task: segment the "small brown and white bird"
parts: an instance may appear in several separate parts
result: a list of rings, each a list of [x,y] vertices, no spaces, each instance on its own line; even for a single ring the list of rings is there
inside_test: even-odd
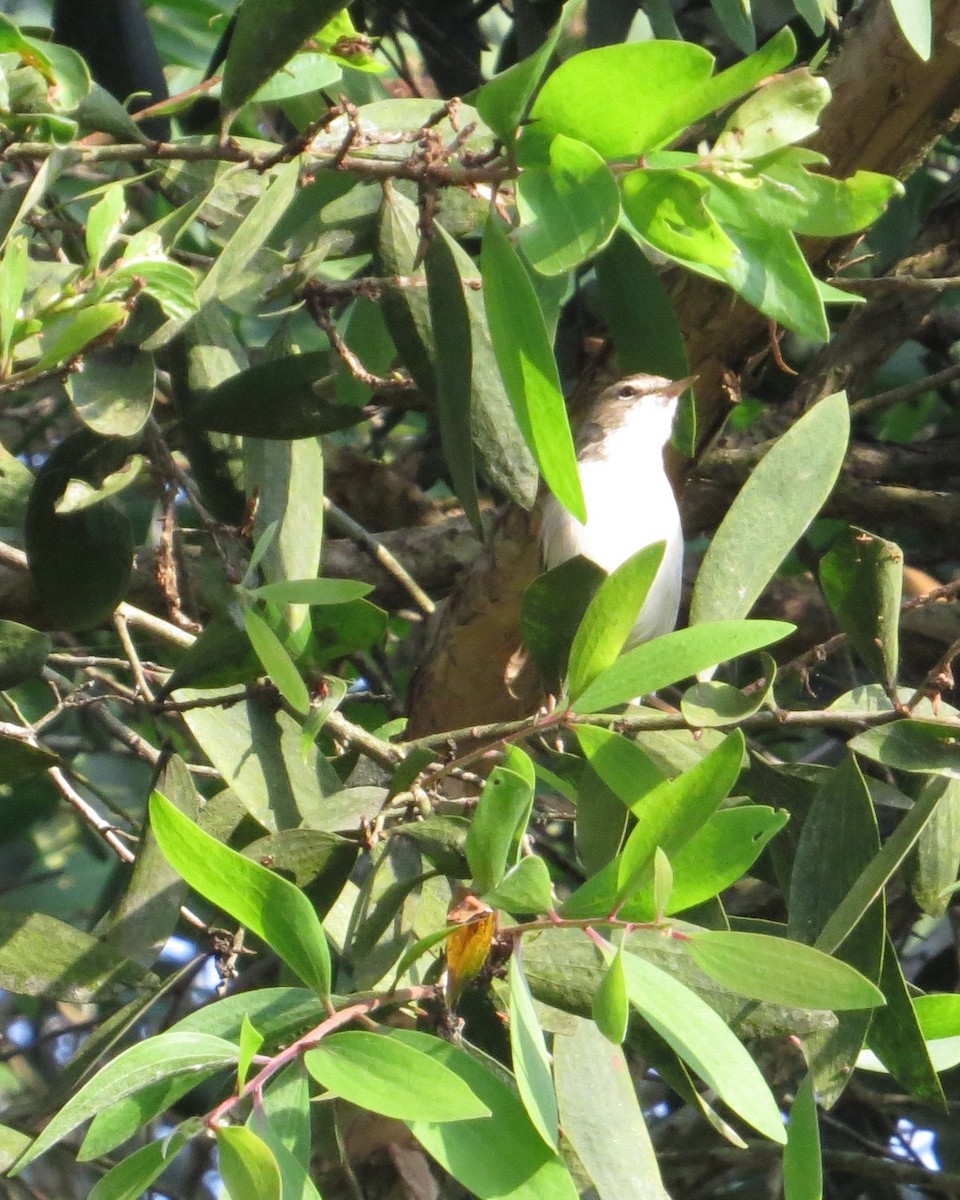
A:
[[[674,630],[678,613],[682,583],[683,537],[677,502],[664,466],[663,453],[671,434],[679,397],[693,383],[691,378],[673,381],[661,376],[638,374],[625,378],[603,391],[593,404],[577,436],[577,457],[587,516],[586,525],[575,518],[551,495],[546,499],[540,531],[541,555],[548,570],[575,556],[584,555],[609,573],[642,549],[660,540],[666,543],[663,560],[624,649]]]

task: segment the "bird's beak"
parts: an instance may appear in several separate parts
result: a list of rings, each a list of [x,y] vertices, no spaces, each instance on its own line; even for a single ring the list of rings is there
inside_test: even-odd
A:
[[[674,396],[679,397],[698,380],[698,375],[691,375],[680,380],[672,382],[666,391],[669,396]]]

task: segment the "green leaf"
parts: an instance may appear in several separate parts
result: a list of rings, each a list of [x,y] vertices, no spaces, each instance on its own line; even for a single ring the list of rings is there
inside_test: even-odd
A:
[[[508,1004],[511,1056],[520,1096],[529,1117],[546,1144],[556,1152],[559,1138],[557,1103],[551,1072],[550,1059],[529,986],[523,973],[519,954],[513,953],[508,970]]]
[[[290,1100],[275,1118],[269,1110],[271,1099],[279,1090],[276,1085],[265,1091],[263,1108],[254,1105],[246,1125],[268,1146],[276,1161],[281,1175],[281,1195],[287,1200],[321,1200],[320,1194],[308,1173],[309,1165],[309,1096],[305,1083],[302,1096]],[[304,1159],[295,1155],[279,1135],[275,1126],[286,1115],[291,1115],[295,1105],[296,1111],[308,1117],[307,1136]],[[295,1065],[294,1070],[300,1070],[299,1065]]]
[[[239,1040],[239,1053],[237,1071],[237,1086],[242,1092],[254,1056],[258,1053],[264,1042],[263,1035],[258,1032],[250,1020],[247,1014],[244,1014]]]
[[[10,353],[27,282],[29,260],[27,239],[23,237],[16,237],[7,242],[0,265],[0,364],[5,374],[9,366]]]
[[[253,1131],[245,1127],[220,1125],[215,1131],[219,1156],[219,1168],[229,1200],[281,1200],[281,1179],[279,1167],[270,1149]]]
[[[105,500],[117,495],[135,482],[146,463],[146,459],[141,455],[133,455],[115,471],[107,475],[95,487],[82,479],[70,479],[62,495],[55,505],[54,510],[57,515],[81,512],[101,503]]]
[[[622,947],[618,947],[616,953],[610,961],[592,1000],[592,1015],[597,1027],[606,1039],[616,1045],[622,1044],[626,1038],[629,1018],[629,1001],[623,962]]]
[[[493,216],[485,227],[481,260],[484,300],[495,356],[520,429],[552,493],[579,521],[586,522],[585,507],[576,462],[575,452],[553,352],[536,295],[525,269]]]
[[[519,159],[522,170],[517,183],[517,201],[521,222],[518,234],[520,245],[527,259],[536,270],[547,276],[559,275],[581,264],[607,244],[617,227],[620,213],[619,188],[609,168],[599,154],[585,143],[557,134],[545,149],[537,145],[537,137],[521,137],[519,148]],[[523,149],[531,141],[535,149]]]
[[[303,43],[325,25],[346,6],[336,0],[246,0],[237,19],[224,66],[222,101],[227,121],[277,72],[286,65]]]
[[[15,994],[79,1004],[116,1000],[130,987],[142,987],[153,978],[106,942],[73,926],[40,912],[25,913],[12,909],[0,909],[0,988]],[[42,769],[56,761],[50,756],[39,752]]]
[[[479,506],[471,426],[471,398],[473,386],[473,352],[470,317],[464,287],[454,254],[455,244],[439,226],[430,241],[424,260],[434,349],[437,413],[444,456],[451,475],[454,490],[474,530],[482,539],[483,527]]]
[[[726,1104],[763,1135],[781,1144],[786,1141],[782,1120],[775,1100],[757,1067],[743,1046],[720,1017],[693,992],[664,971],[631,953],[624,953],[623,961],[630,1003],[679,1056],[711,1087]],[[611,949],[605,953],[608,960],[614,956]]]
[[[85,231],[85,238],[89,268],[95,272],[100,268],[103,258],[116,241],[122,226],[127,216],[123,183],[115,183],[107,186],[102,196],[91,208],[87,216]]]
[[[341,806],[332,797],[343,788],[340,779],[314,746],[305,758],[302,753],[302,730],[300,724],[272,704],[253,697],[229,708],[197,707],[185,712],[184,719],[202,749],[250,814],[268,830],[304,826],[334,832],[344,829],[354,830],[360,814],[371,818],[379,810],[379,802],[375,793],[366,812],[358,814],[352,806]],[[214,698],[217,692],[185,690],[177,693],[177,699]]]
[[[463,368],[470,383],[469,422],[477,468],[521,507],[530,508],[536,496],[538,481],[536,466],[522,434],[497,361],[487,319],[484,296],[476,289],[477,265],[443,229],[437,228],[449,257],[445,277],[451,291],[458,288],[469,323],[468,344],[457,349],[455,363],[463,363],[469,351],[469,369]],[[378,240],[379,270],[407,282],[385,288],[381,305],[392,338],[419,388],[431,399],[437,396],[438,376],[445,371],[445,387],[454,388],[457,383],[443,357],[450,352],[457,330],[445,329],[440,336],[445,338],[444,355],[437,345],[427,290],[421,284],[425,270],[416,262],[420,244],[418,208],[393,187],[385,188]],[[461,334],[467,336],[461,319]],[[453,278],[454,267],[460,280]]]
[[[109,504],[100,504],[84,511],[60,515],[55,507],[73,478],[81,478],[95,485],[126,459],[125,443],[100,439],[89,430],[81,430],[67,437],[54,449],[36,475],[27,508],[24,533],[30,570],[46,615],[55,628],[73,630],[90,629],[106,620],[126,593],[133,562],[133,540],[128,518]]]
[[[576,735],[585,756],[593,769],[611,791],[631,810],[647,795],[664,782],[663,775],[640,746],[625,736],[601,726],[579,725],[576,729]]]
[[[748,55],[756,49],[756,36],[750,0],[711,0],[711,5],[724,31],[737,48]]]
[[[128,315],[128,306],[120,301],[109,301],[78,308],[54,320],[44,329],[42,353],[34,369],[38,372],[43,372],[67,362],[79,355],[86,346],[124,324]]]
[[[322,398],[317,390],[319,385],[328,381],[329,357],[326,351],[317,351],[264,362],[237,373],[208,391],[199,393],[190,408],[190,419],[203,429],[242,436],[282,440],[313,437],[355,425],[364,419],[363,411],[354,406],[333,404]],[[275,403],[264,404],[264,395],[275,396]]]
[[[622,181],[624,212],[639,235],[656,250],[677,260],[695,270],[709,269],[714,276],[728,280],[739,252],[737,246],[706,205],[710,187],[701,176],[688,171],[638,169],[625,176]]]
[[[548,912],[554,903],[549,869],[543,859],[535,856],[529,856],[523,858],[507,871],[496,887],[482,894],[483,901],[492,907],[502,909],[510,913],[539,914]]]
[[[139,1200],[148,1193],[152,1184],[170,1164],[179,1152],[186,1139],[178,1133],[172,1139],[162,1137],[139,1148],[115,1165],[100,1178],[88,1195],[88,1200]]]
[[[824,940],[823,933],[864,871],[868,869],[880,845],[875,813],[867,786],[852,756],[847,756],[838,766],[827,772],[806,815],[794,858],[789,887],[788,934],[794,940],[814,945],[826,953],[836,953],[842,939]],[[829,1108],[846,1088],[872,1019],[870,1011],[840,1012],[835,1027],[812,1031],[802,1045],[821,1104]],[[885,916],[882,901],[875,903],[878,893],[871,889],[846,929],[848,935],[838,955],[873,981],[880,979],[885,932]]]
[[[22,624],[6,620],[0,620],[0,692],[13,687],[28,679],[38,677],[52,648],[52,643],[49,636]]]
[[[706,973],[730,989],[752,998],[791,1006],[835,1010],[873,1008],[884,1003],[883,992],[850,966],[802,943],[768,935],[721,931],[706,931],[691,936],[687,944],[693,958]]]
[[[531,654],[548,686],[558,689],[566,675],[570,649],[591,600],[606,575],[598,565],[578,554],[537,577],[529,586],[523,596],[521,612],[521,629],[523,645]]]
[[[40,746],[31,745],[26,741],[17,737],[0,736],[0,784],[8,784],[43,772],[57,764],[58,759],[56,755]]]
[[[624,375],[646,372],[675,380],[687,377],[690,371],[682,334],[670,300],[657,271],[637,244],[625,231],[619,230],[595,259],[599,306],[616,349],[617,364]]]
[[[739,185],[753,191],[748,202],[761,219],[775,225],[783,225],[799,235],[818,236],[841,236],[862,230],[877,219],[892,198],[902,194],[902,185],[894,177],[860,170],[844,180],[835,180],[814,169],[823,163],[823,157],[809,150],[792,147],[771,155],[758,164],[756,174],[714,180],[715,184],[728,189]]]
[[[573,701],[616,661],[636,623],[664,557],[665,542],[657,542],[633,555],[603,581],[591,600],[571,646],[569,664],[569,691]]]
[[[624,751],[629,742],[621,736],[599,728],[581,727],[577,732],[589,760],[602,779],[627,803],[637,820],[620,856],[581,886],[561,907],[564,917],[604,915],[616,909],[653,880],[652,864],[658,847],[671,859],[709,819],[734,786],[742,765],[744,742],[739,730],[729,736],[704,759],[675,779],[658,782],[653,787],[650,767],[640,767],[634,780],[624,776],[631,757],[639,759],[641,751],[632,756]]]
[[[82,370],[71,375],[66,382],[67,391],[76,412],[86,426],[102,436],[135,437],[144,427],[152,409],[156,375],[153,356],[126,345],[119,345],[103,351],[95,351],[85,357]]]
[[[899,641],[898,637],[903,576],[903,554],[898,545],[852,526],[838,537],[820,563],[819,578],[824,595],[855,650],[868,668],[889,687],[894,687],[899,657]]]
[[[577,1018],[574,1034],[558,1033],[554,1039],[555,1077],[562,1129],[592,1181],[601,1200],[668,1200],[624,1052],[604,1039],[592,1022]],[[602,1095],[604,1104],[595,1102]]]
[[[823,1173],[818,1116],[812,1075],[806,1074],[798,1087],[790,1111],[787,1142],[784,1152],[783,1165],[784,1200],[822,1200],[823,1190]]]
[[[117,952],[125,954],[145,967],[151,966],[161,954],[180,917],[179,908],[186,899],[187,887],[165,859],[149,826],[141,833],[136,855],[126,888],[111,908],[108,918],[101,926],[104,942]],[[199,799],[187,766],[177,754],[171,754],[161,772],[158,785],[173,804],[190,819],[197,819]]]
[[[447,1067],[414,1047],[372,1032],[348,1031],[332,1034],[304,1055],[304,1062],[311,1075],[332,1093],[373,1112],[407,1121],[450,1122],[489,1116],[489,1108],[461,1078]]]
[[[260,87],[252,98],[256,104],[269,103],[309,94],[338,83],[342,77],[342,69],[328,54],[311,51],[293,56],[281,70]]]
[[[633,157],[662,146],[710,113],[724,107],[791,62],[796,52],[796,42],[788,29],[781,30],[756,53],[722,73],[711,77],[714,59],[699,46],[676,41],[648,41],[609,46],[573,55],[548,78],[531,111],[531,118],[551,134],[561,133],[592,145],[605,159]]]
[[[757,159],[812,136],[818,130],[818,117],[830,99],[830,87],[825,79],[815,76],[805,67],[771,78],[733,112],[714,145],[713,152],[736,160]]]
[[[784,622],[715,620],[665,635],[626,652],[581,693],[571,707],[574,713],[598,712],[647,694],[691,676],[716,664],[762,648],[789,635],[795,627]]]
[[[477,892],[483,894],[500,883],[508,866],[517,862],[520,840],[530,815],[533,798],[534,777],[532,765],[526,754],[512,746],[505,765],[492,770],[477,804],[466,840],[465,851]]]
[[[475,94],[475,106],[482,119],[505,145],[509,146],[554,52],[561,28],[559,22],[533,54],[510,67],[484,84]]]
[[[723,727],[743,720],[763,707],[771,694],[776,674],[776,662],[768,655],[762,655],[764,675],[761,681],[762,685],[748,694],[729,684],[713,680],[696,683],[685,692],[680,703],[681,712],[690,726],[696,728]]]
[[[250,590],[252,596],[272,602],[313,605],[343,604],[368,595],[373,589],[373,585],[354,580],[318,578],[314,579],[288,580],[265,584]]]
[[[439,1124],[416,1121],[407,1122],[414,1136],[434,1159],[479,1200],[577,1200],[577,1191],[563,1160],[547,1146],[531,1122],[518,1095],[509,1086],[471,1054],[437,1038],[412,1030],[392,1029],[391,1038],[416,1049],[456,1073],[488,1109],[490,1115],[482,1119]]]
[[[845,456],[849,427],[849,411],[845,395],[840,392],[818,403],[775,443],[761,459],[729,509],[706,552],[695,586],[691,603],[691,623],[695,625],[725,617],[746,615],[784,558],[809,525],[831,491]]]
[[[723,281],[766,316],[811,341],[822,342],[829,340],[829,328],[819,287],[793,233],[788,229],[763,221],[747,190],[724,187],[711,176],[707,181],[710,191],[707,201],[710,211],[736,246],[738,251],[728,268],[719,269],[692,262],[687,263],[691,268]]]
[[[215,1070],[233,1065],[237,1058],[237,1047],[221,1038],[201,1033],[169,1032],[146,1040],[123,1051],[77,1091],[50,1121],[17,1165],[15,1173],[19,1174],[27,1165],[101,1110],[128,1096],[132,1096],[156,1082],[179,1076],[191,1076],[197,1082]]]
[[[960,779],[960,739],[955,726],[927,720],[907,719],[876,727],[854,737],[848,743],[849,748],[859,754],[888,768],[914,773],[941,775],[951,779]]]
[[[310,697],[306,686],[296,666],[282,643],[263,619],[246,606],[243,611],[243,619],[247,634],[264,670],[284,698],[299,713],[304,714],[310,709]]]
[[[937,792],[932,790],[922,794],[850,888],[817,937],[815,945],[826,953],[832,953],[846,938],[870,905],[881,893],[887,882],[901,864],[942,798]]]
[[[891,0],[891,6],[905,38],[917,54],[924,62],[929,61],[932,52],[933,20],[931,0]]]
[[[941,1107],[945,1105],[943,1088],[932,1061],[918,1013],[903,973],[896,947],[888,936],[885,947],[880,982],[887,1005],[873,1014],[868,1036],[868,1046],[887,1070],[914,1096],[923,1101]],[[916,1004],[924,1001],[926,997],[917,997]]]
[[[924,911],[935,918],[944,916],[950,904],[951,889],[957,879],[960,868],[960,781],[942,776],[936,776],[922,780],[920,792],[935,791],[940,795],[940,800],[918,839],[915,851],[907,865],[911,894]]]
[[[330,989],[330,956],[324,932],[309,901],[293,884],[218,842],[177,810],[164,796],[154,792],[149,805],[151,826],[165,856],[195,890],[232,916],[272,947],[300,978],[325,998]]]
[[[642,886],[620,909],[620,919],[639,922],[655,921],[659,915],[671,915],[699,905],[716,896],[743,877],[757,859],[768,841],[786,825],[788,816],[786,812],[759,805],[745,805],[715,812],[701,828],[677,851],[669,856],[673,875],[670,897],[661,914],[655,901],[653,882]],[[612,895],[610,901],[588,915],[601,915],[612,908]]]
[[[650,41],[611,46],[584,51],[568,59],[547,79],[531,111],[531,119],[551,135],[562,134],[589,144],[606,160],[643,154],[671,139],[690,123],[689,113],[695,109],[692,99],[710,78],[714,62],[712,56],[699,46],[682,42]]]

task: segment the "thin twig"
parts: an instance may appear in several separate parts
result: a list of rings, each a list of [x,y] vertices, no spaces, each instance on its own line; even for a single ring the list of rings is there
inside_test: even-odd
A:
[[[427,615],[431,615],[435,610],[435,604],[420,586],[383,544],[346,513],[326,497],[323,502],[324,512],[342,532],[373,557],[408,593],[421,610]]]
[[[960,365],[955,365],[924,378],[853,402],[850,406],[850,414],[853,419],[872,415],[904,400],[910,399],[925,392],[939,388],[960,379]]]
[[[127,619],[121,614],[115,611],[114,618],[114,625],[121,644],[129,662],[131,671],[141,698],[150,703],[154,700],[154,695],[145,675],[144,669],[135,645],[130,635]]]

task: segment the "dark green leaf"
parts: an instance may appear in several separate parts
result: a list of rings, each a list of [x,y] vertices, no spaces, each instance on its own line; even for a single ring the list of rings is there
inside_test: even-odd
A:
[[[303,43],[346,6],[336,0],[245,0],[237,20],[224,67],[222,102],[228,120],[278,71],[290,60]]]
[[[523,644],[533,657],[546,683],[557,690],[566,675],[570,649],[587,607],[606,574],[588,558],[577,555],[535,579],[526,590],[522,601],[521,624]]]
[[[506,146],[510,145],[554,51],[560,31],[558,23],[533,54],[505,70],[483,85],[476,93],[475,104],[480,116]]]
[[[353,406],[328,403],[318,393],[317,388],[329,366],[328,353],[317,351],[262,363],[234,375],[209,391],[200,393],[190,410],[190,419],[202,428],[253,437],[283,440],[312,437],[356,424],[364,419],[363,411]],[[270,403],[265,403],[265,397],[274,397]]]
[[[689,366],[681,331],[669,297],[656,270],[633,238],[620,229],[595,261],[600,308],[616,349],[617,362],[623,375],[645,372],[679,380],[689,375]]]
[[[49,636],[31,628],[13,621],[0,620],[0,691],[13,687],[27,679],[37,677],[45,664],[52,646]]]
[[[921,832],[916,845],[916,850],[907,863],[910,886],[913,897],[925,912],[936,918],[944,916],[951,901],[951,889],[957,880],[960,867],[960,781],[941,776],[936,776],[922,781],[920,792],[934,791],[940,795],[940,799],[929,821]]]
[[[855,650],[868,668],[889,687],[894,686],[899,658],[899,641],[898,637],[903,574],[903,553],[896,544],[852,526],[835,541],[820,563],[819,576],[824,595]]]
[[[922,1028],[894,945],[888,936],[885,948],[880,983],[887,1005],[873,1014],[867,1041],[870,1049],[885,1067],[912,1095],[925,1102],[942,1107],[945,1103],[943,1088],[933,1064],[925,1039],[929,1034]]]
[[[47,617],[58,628],[75,630],[92,628],[107,619],[126,592],[133,564],[133,540],[128,518],[107,503],[71,514],[58,514],[55,507],[74,477],[95,485],[125,460],[125,443],[102,440],[86,429],[68,436],[53,451],[37,473],[26,513],[25,542],[31,573]]]
[[[471,425],[471,398],[473,390],[473,351],[470,315],[465,292],[454,251],[455,244],[442,228],[437,228],[429,244],[424,260],[434,352],[437,410],[443,451],[455,491],[472,526],[479,536],[483,538],[483,525],[479,508]]]
[[[9,909],[0,909],[0,987],[14,994],[66,1001],[80,1004],[117,999],[127,988],[148,985],[152,977],[105,942],[71,925],[39,912],[27,913]]]

